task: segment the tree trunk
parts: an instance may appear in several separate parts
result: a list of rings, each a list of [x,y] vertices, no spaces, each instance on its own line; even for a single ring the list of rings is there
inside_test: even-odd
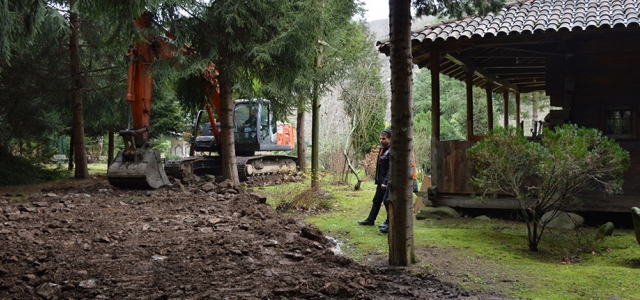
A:
[[[83,87],[82,76],[80,72],[79,37],[79,20],[78,13],[74,11],[75,1],[71,1],[70,4],[71,9],[70,14],[70,25],[71,33],[69,46],[70,48],[70,73],[73,83],[71,94],[73,116],[74,156],[75,168],[74,179],[85,179],[89,177],[87,162],[87,158],[85,154],[84,129],[83,118],[83,107],[81,91]]]
[[[232,92],[232,86],[225,75],[224,69],[220,73],[218,76],[218,80],[220,87],[220,102],[221,111],[219,116],[221,125],[221,151],[220,155],[222,160],[222,175],[224,179],[228,179],[237,184],[239,184],[239,179],[235,151],[234,126],[233,120],[234,104]]]
[[[110,165],[114,158],[114,153],[115,145],[114,141],[115,135],[113,130],[109,130],[108,133],[108,154],[107,165]]]
[[[412,166],[411,157],[413,149],[412,82],[411,27],[411,0],[390,0],[390,54],[391,76],[391,122],[392,126],[391,141],[391,156],[390,160],[391,172],[389,182],[389,205],[390,209],[389,258],[389,264],[395,266],[406,266],[416,262],[413,237],[412,180]]]
[[[319,185],[318,179],[319,165],[319,112],[320,108],[319,99],[319,82],[314,82],[313,90],[312,95],[312,157],[311,155],[312,163],[312,173],[311,184],[312,188]],[[321,44],[317,47],[319,47],[319,53],[316,59],[316,68],[322,68],[323,52],[323,45]]]
[[[70,171],[74,169],[74,160],[75,154],[74,147],[74,136],[73,132],[71,132],[70,137],[69,151],[68,164],[68,170]]]
[[[297,117],[296,128],[297,142],[296,140],[297,146],[298,168],[301,171],[306,172],[306,154],[305,131],[305,120],[304,115],[305,111],[304,106],[304,101],[302,97],[300,99],[300,103],[298,104]]]

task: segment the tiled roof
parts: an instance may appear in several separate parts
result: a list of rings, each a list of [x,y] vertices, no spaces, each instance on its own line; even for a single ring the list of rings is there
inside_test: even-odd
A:
[[[640,0],[527,0],[505,6],[500,12],[482,17],[470,17],[427,27],[412,33],[412,38],[421,42],[466,39],[498,36],[521,35],[546,32],[581,31],[601,28],[640,27]]]

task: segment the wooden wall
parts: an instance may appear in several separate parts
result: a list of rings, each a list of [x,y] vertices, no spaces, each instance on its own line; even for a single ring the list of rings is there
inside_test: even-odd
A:
[[[471,160],[467,159],[466,150],[473,146],[478,141],[458,140],[452,140],[448,141],[436,141],[437,154],[434,158],[436,166],[434,169],[438,170],[440,174],[432,177],[433,183],[437,188],[439,193],[463,193],[470,194],[474,192],[474,188],[470,182],[470,178],[476,174],[475,167]]]
[[[605,37],[595,37],[569,43],[568,47],[574,54],[563,57],[555,56],[547,58],[546,74],[547,86],[547,93],[551,99],[551,105],[567,110],[568,121],[581,126],[605,130],[606,110],[632,110],[635,122],[632,134],[625,136],[610,136],[617,140],[623,149],[629,151],[631,159],[631,166],[625,174],[623,190],[626,195],[640,195],[640,131],[638,119],[640,115],[640,50],[640,36],[619,36],[612,35]]]

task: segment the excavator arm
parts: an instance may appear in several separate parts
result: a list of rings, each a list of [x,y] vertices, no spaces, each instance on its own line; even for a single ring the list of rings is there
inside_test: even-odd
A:
[[[156,188],[169,184],[160,155],[159,151],[150,150],[149,136],[150,116],[152,104],[153,74],[152,70],[154,61],[158,59],[166,59],[176,56],[177,49],[169,44],[167,40],[172,39],[171,33],[165,32],[166,37],[148,36],[146,40],[137,42],[128,49],[128,86],[125,100],[131,105],[133,128],[119,131],[125,142],[125,149],[120,151],[108,169],[107,176],[111,184],[123,188]],[[216,78],[217,72],[214,65],[210,64],[206,71],[201,75],[207,82],[206,91],[213,106],[219,111],[220,107],[220,101],[219,86]],[[143,29],[151,27],[152,19],[150,13],[146,13],[135,20],[137,27]],[[220,134],[217,129],[210,105],[208,111],[214,133],[216,144],[220,144]],[[184,53],[188,54],[194,51],[186,47]]]
[[[152,104],[152,95],[153,81],[152,72],[153,62],[157,59],[163,59],[175,56],[175,48],[169,46],[165,39],[156,37],[150,37],[145,41],[139,41],[129,48],[128,55],[128,86],[125,100],[131,105],[133,127],[118,132],[124,138],[125,149],[119,152],[114,160],[110,165],[107,172],[108,179],[112,185],[123,188],[157,188],[170,183],[164,171],[159,151],[150,150],[149,136],[150,116]],[[146,13],[134,21],[139,28],[148,28],[151,24],[151,15]]]

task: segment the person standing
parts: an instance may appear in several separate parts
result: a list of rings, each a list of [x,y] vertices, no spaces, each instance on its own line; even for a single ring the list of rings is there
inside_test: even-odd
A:
[[[367,219],[356,222],[360,225],[374,225],[384,199],[385,192],[387,188],[389,171],[391,134],[391,129],[389,127],[380,133],[380,146],[377,160],[375,177],[376,189],[372,202],[372,206]]]
[[[416,194],[418,193],[417,178],[417,166],[415,158],[415,155],[412,151],[411,155],[412,163],[412,181],[413,179],[412,185],[413,193]],[[379,229],[381,233],[388,233],[390,228],[388,218],[380,225],[379,224]],[[383,198],[383,203],[385,206],[385,208],[388,208],[388,202],[387,202],[389,194],[389,189],[388,187],[385,191]],[[387,175],[388,178],[390,175],[390,169],[389,171],[389,175]]]

